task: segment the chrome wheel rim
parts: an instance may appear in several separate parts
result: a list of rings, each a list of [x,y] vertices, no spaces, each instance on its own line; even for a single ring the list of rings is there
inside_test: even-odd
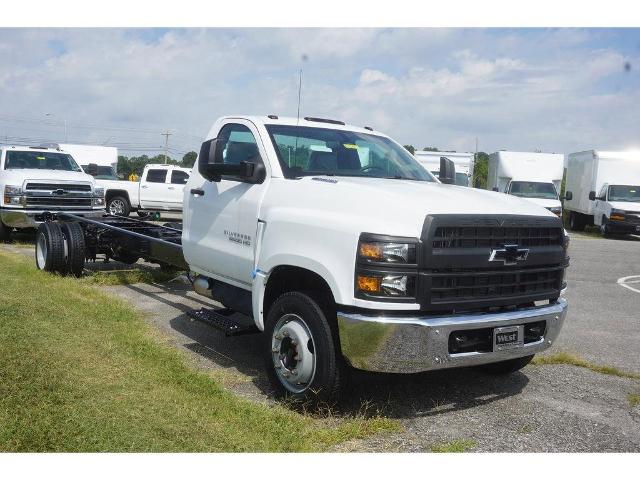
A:
[[[47,254],[47,249],[46,240],[42,234],[38,236],[38,239],[36,245],[36,259],[38,268],[42,271],[45,267]]]
[[[295,314],[285,314],[277,322],[272,335],[272,357],[275,370],[280,381],[287,390],[293,393],[300,393],[306,390],[312,382],[315,375],[316,365],[315,344],[309,328],[302,318]]]
[[[113,215],[121,215],[124,213],[125,209],[125,205],[123,201],[118,199],[117,199],[110,202],[109,207],[109,213]]]

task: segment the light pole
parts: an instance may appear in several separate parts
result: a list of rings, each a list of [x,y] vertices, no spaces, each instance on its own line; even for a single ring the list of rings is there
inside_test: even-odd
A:
[[[64,133],[65,143],[68,142],[68,135],[67,122],[66,118],[62,118],[64,126]],[[56,117],[56,115],[51,113],[45,113],[45,116],[48,117]]]

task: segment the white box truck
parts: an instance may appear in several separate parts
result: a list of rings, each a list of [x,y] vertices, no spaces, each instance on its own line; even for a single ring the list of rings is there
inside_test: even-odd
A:
[[[424,168],[438,178],[440,165],[440,158],[445,157],[454,162],[456,175],[455,184],[462,186],[472,186],[472,180],[474,164],[474,154],[466,152],[445,152],[423,151],[415,151],[414,155],[418,161]]]
[[[264,331],[259,346],[276,395],[329,405],[340,396],[348,366],[371,371],[403,373],[482,365],[494,373],[514,372],[527,364],[535,355],[555,344],[568,308],[563,294],[568,242],[560,219],[543,208],[518,198],[444,184],[425,171],[401,145],[379,132],[334,120],[269,116],[227,116],[216,121],[201,147],[197,165],[187,183],[184,199],[182,231],[127,218],[109,216],[97,221],[67,214],[39,228],[36,251],[39,269],[81,274],[85,259],[101,254],[132,260],[138,257],[191,270],[195,292],[222,303],[228,309],[203,309],[189,314],[230,335]],[[60,237],[60,224],[77,233],[65,244]],[[451,161],[443,161],[444,170],[451,173]]]
[[[640,152],[636,151],[623,152],[591,150],[568,154],[567,163],[566,194],[565,207],[569,214],[569,228],[578,231],[584,230],[586,224],[599,226],[603,234],[616,233],[640,233]]]
[[[488,168],[487,189],[524,198],[546,208],[558,216],[562,216],[562,206],[559,195],[564,169],[564,155],[552,153],[501,151],[490,154]]]

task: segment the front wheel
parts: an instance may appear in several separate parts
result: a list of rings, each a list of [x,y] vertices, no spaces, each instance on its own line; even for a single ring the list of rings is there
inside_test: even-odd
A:
[[[0,241],[6,241],[10,240],[11,236],[12,228],[9,227],[3,224],[3,223],[0,219]]]
[[[508,374],[513,373],[520,370],[530,363],[534,357],[534,355],[530,355],[528,356],[494,363],[483,365],[480,368],[485,372],[497,375],[504,375]]]
[[[265,324],[264,358],[268,376],[278,398],[287,398],[308,404],[315,408],[323,405],[330,406],[338,401],[342,389],[343,369],[334,336],[325,313],[318,303],[308,294],[301,292],[289,292],[280,296],[271,307],[268,313]]]
[[[580,231],[584,230],[584,225],[581,218],[580,218],[578,213],[572,211],[570,212],[569,213],[569,229],[573,231]]]
[[[600,233],[605,237],[611,234],[610,229],[610,227],[609,229],[607,218],[603,215],[601,222],[600,229]]]
[[[113,196],[107,203],[107,211],[112,215],[119,216],[128,217],[130,213],[130,206],[128,201],[125,197],[119,196]]]

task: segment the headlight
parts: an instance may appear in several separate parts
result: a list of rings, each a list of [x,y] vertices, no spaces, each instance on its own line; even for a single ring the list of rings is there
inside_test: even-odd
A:
[[[626,211],[618,209],[612,209],[611,212],[610,216],[610,220],[619,221],[624,221],[626,217]]]
[[[4,191],[4,201],[5,205],[21,205],[21,198],[20,198],[22,194],[21,187],[16,186],[6,185]]]
[[[105,189],[102,187],[96,187],[94,190],[93,206],[101,206],[105,204],[104,198],[105,194]]]
[[[356,297],[374,300],[383,300],[392,298],[396,301],[415,301],[417,276],[417,252],[418,240],[413,238],[391,237],[364,233],[361,237],[358,244],[356,264],[355,289]]]
[[[560,207],[547,207],[548,210],[553,213],[559,216],[562,214],[562,208]]]
[[[365,263],[390,263],[413,264],[416,262],[416,251],[415,244],[392,242],[370,241],[361,239],[359,243],[358,254],[359,260]]]

